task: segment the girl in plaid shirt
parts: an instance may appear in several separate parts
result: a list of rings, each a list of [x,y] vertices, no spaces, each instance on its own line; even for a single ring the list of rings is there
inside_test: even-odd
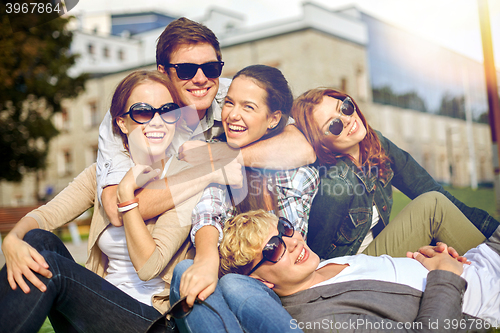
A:
[[[196,304],[188,316],[177,321],[181,329],[191,332],[204,332],[208,324],[212,332],[220,331],[241,332],[262,331],[262,327],[251,327],[239,322],[229,309],[217,286],[219,262],[218,244],[222,239],[222,230],[224,222],[239,213],[257,209],[264,209],[289,220],[297,231],[306,237],[310,206],[316,193],[319,180],[318,173],[313,167],[301,167],[293,170],[273,170],[246,168],[246,179],[241,189],[231,189],[225,186],[215,185],[206,188],[192,215],[193,225],[191,236],[196,248],[196,255],[193,261],[187,260],[178,265],[175,270],[171,289],[171,303],[187,295],[187,305],[193,306],[196,298],[206,301],[218,311],[219,317],[206,307]],[[222,121],[227,142],[233,146],[244,147],[258,141],[281,133],[287,124],[293,100],[292,94],[285,78],[277,68],[261,65],[253,65],[243,69],[236,74],[228,91],[222,111]],[[262,304],[276,314],[274,323],[266,323],[266,330],[283,332],[288,327],[291,318],[281,305],[271,290],[265,290]],[[241,285],[241,290],[250,293],[257,293],[263,290],[255,290],[250,286]]]

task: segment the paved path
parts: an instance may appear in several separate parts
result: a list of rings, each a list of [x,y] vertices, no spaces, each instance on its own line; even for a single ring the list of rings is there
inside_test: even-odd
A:
[[[71,242],[66,242],[65,244],[69,251],[72,255],[73,257],[78,263],[85,264],[87,256],[86,252],[87,250],[87,240],[82,240],[80,245],[76,246]],[[0,252],[0,268],[4,266],[5,262],[4,254]]]

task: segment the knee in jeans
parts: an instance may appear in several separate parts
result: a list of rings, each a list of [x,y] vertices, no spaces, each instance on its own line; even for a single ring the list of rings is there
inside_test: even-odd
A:
[[[178,288],[182,276],[185,271],[193,264],[193,260],[191,259],[187,259],[178,263],[175,267],[173,273],[171,285],[173,286],[177,285],[177,289]]]
[[[39,229],[32,229],[24,236],[23,240],[28,243],[37,242],[46,243],[55,241],[55,239],[58,239],[56,235],[51,232],[45,230]]]
[[[220,279],[218,286],[219,286],[224,298],[231,309],[236,312],[247,311],[242,309],[249,309],[248,307],[252,308],[256,304],[261,304],[265,300],[272,299],[280,305],[282,304],[278,296],[264,284],[257,280],[244,275],[234,274],[227,274]]]
[[[236,296],[241,295],[242,297],[246,297],[249,295],[253,295],[261,293],[266,293],[268,294],[272,292],[269,288],[259,281],[253,278],[244,275],[236,274],[228,274],[219,279],[219,285],[224,295],[232,295]]]

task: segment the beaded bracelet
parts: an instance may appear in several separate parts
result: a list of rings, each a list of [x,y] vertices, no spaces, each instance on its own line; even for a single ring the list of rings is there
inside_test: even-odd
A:
[[[138,207],[138,203],[136,202],[135,202],[131,204],[123,207],[118,207],[118,212],[122,213],[125,212],[126,212],[137,207]]]

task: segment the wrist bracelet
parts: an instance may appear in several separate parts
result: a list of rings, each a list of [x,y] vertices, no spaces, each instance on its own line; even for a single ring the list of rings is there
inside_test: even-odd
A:
[[[135,202],[131,204],[123,207],[118,207],[118,212],[123,213],[133,209],[137,207],[138,207],[138,203],[136,202]]]
[[[139,198],[134,198],[134,199],[120,203],[118,204],[118,208],[123,207],[125,207],[129,205],[134,203],[138,203],[139,202]]]

